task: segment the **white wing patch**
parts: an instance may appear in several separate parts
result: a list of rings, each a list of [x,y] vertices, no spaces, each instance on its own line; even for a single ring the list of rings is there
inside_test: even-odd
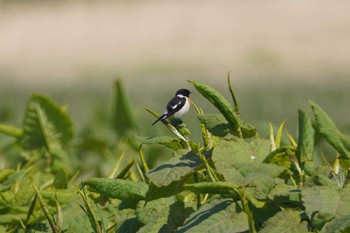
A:
[[[176,109],[178,105],[176,104],[170,107],[173,109]]]

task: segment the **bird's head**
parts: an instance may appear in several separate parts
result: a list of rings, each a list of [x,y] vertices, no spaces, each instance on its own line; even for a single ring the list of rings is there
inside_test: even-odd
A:
[[[193,92],[188,90],[188,89],[180,89],[176,92],[176,96],[183,95],[181,96],[189,97],[189,95]]]

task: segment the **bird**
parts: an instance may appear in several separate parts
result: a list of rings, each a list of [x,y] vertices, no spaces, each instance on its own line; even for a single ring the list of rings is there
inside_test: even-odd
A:
[[[168,103],[163,114],[154,122],[151,124],[153,125],[157,123],[158,121],[162,120],[162,121],[170,117],[171,116],[175,116],[173,117],[178,118],[189,111],[190,105],[189,95],[193,92],[192,91],[182,88],[177,91],[175,95]]]

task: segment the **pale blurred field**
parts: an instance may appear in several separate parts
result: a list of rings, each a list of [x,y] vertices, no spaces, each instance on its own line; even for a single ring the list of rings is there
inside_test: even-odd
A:
[[[105,101],[110,93],[113,80],[118,77],[122,78],[139,114],[143,116],[142,107],[149,107],[161,112],[165,103],[179,87],[191,87],[185,80],[192,79],[210,84],[225,92],[227,72],[231,71],[232,80],[244,115],[248,120],[257,122],[270,120],[277,124],[284,119],[296,119],[298,107],[307,108],[307,99],[311,98],[325,108],[341,126],[349,124],[350,44],[350,1],[218,1],[157,1],[33,1],[1,1],[0,6],[0,104],[2,120],[19,117],[16,113],[6,117],[6,109],[19,109],[33,91],[41,91],[61,102],[69,104],[71,114],[79,121],[89,117],[91,106]],[[197,102],[201,99],[198,93],[193,97]]]

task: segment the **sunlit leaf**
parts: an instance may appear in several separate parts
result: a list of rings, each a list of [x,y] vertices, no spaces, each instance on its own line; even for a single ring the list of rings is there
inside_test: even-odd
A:
[[[190,81],[194,86],[198,92],[215,106],[221,113],[234,130],[236,130],[236,131],[240,129],[242,131],[243,137],[250,137],[252,133],[251,132],[255,133],[255,128],[252,126],[248,124],[243,124],[239,117],[232,106],[226,99],[224,99],[226,98],[213,88],[208,85],[201,83]],[[248,135],[245,135],[246,130],[248,133]],[[245,127],[248,126],[250,127]]]
[[[184,226],[180,227],[175,233],[183,233],[187,232],[196,233],[228,233],[243,232],[248,230],[248,223],[246,214],[242,211],[236,203],[232,200],[222,199],[224,200],[215,200],[208,204],[203,205],[199,210],[190,215],[185,222]]]
[[[337,218],[329,223],[325,228],[325,233],[330,233],[339,232],[343,233],[350,232],[350,214],[349,214]]]
[[[340,155],[346,158],[350,157],[349,149],[350,151],[350,145],[346,142],[350,142],[349,138],[340,132],[333,121],[323,109],[315,103],[310,100],[310,104],[314,113],[317,127],[318,131],[322,134],[329,144],[330,144],[338,151]]]
[[[67,113],[59,106],[48,98],[42,95],[38,94],[33,94],[30,100],[27,105],[23,122],[23,136],[21,142],[22,146],[26,149],[36,149],[44,147],[50,151],[52,147],[53,148],[62,147],[68,143],[72,139],[73,135],[73,129],[71,120]]]
[[[315,185],[308,187],[304,188],[301,193],[302,201],[306,209],[305,211],[310,217],[314,212],[318,211],[322,213],[326,213],[331,214],[337,217],[348,215],[350,212],[350,186],[348,185],[343,189],[337,190],[337,186],[334,184],[330,184],[326,186],[319,186]]]
[[[191,174],[202,165],[202,163],[198,155],[191,153],[189,153],[182,156],[173,158],[155,168],[151,170],[147,173],[147,177],[148,177],[150,182],[151,182],[156,186],[160,187],[169,185],[175,181],[179,181],[184,179]]]
[[[232,130],[230,125],[227,121],[223,115],[219,114],[201,114],[197,116],[199,117],[198,118],[202,124],[204,124],[206,128],[209,132],[215,136],[223,137],[225,136]]]
[[[140,201],[136,209],[136,213],[137,219],[142,223],[146,225],[137,232],[142,233],[154,233],[152,232],[164,233],[173,232],[177,227],[183,223],[186,217],[188,217],[187,211],[185,209],[184,203],[178,201],[174,202],[171,198],[163,198],[149,202]]]
[[[230,166],[231,164],[244,163],[249,162],[247,163],[259,162],[263,161],[269,153],[270,149],[270,144],[268,140],[260,139],[254,139],[249,143],[248,143],[242,139],[234,138],[230,140],[223,140],[217,145],[213,151],[213,155],[212,158],[219,171],[226,166]]]
[[[303,111],[299,109],[298,114],[299,129],[298,136],[298,144],[296,154],[297,158],[301,161],[309,160],[309,161],[313,159],[314,143],[314,136],[315,132],[312,126],[312,122],[310,117]]]
[[[274,216],[266,221],[262,230],[259,231],[259,233],[282,233],[280,232],[287,233],[303,233],[308,232],[308,228],[307,223],[306,221],[301,221],[301,216],[300,218],[301,213],[300,211],[292,210],[285,210],[287,211],[283,211],[279,212]]]

